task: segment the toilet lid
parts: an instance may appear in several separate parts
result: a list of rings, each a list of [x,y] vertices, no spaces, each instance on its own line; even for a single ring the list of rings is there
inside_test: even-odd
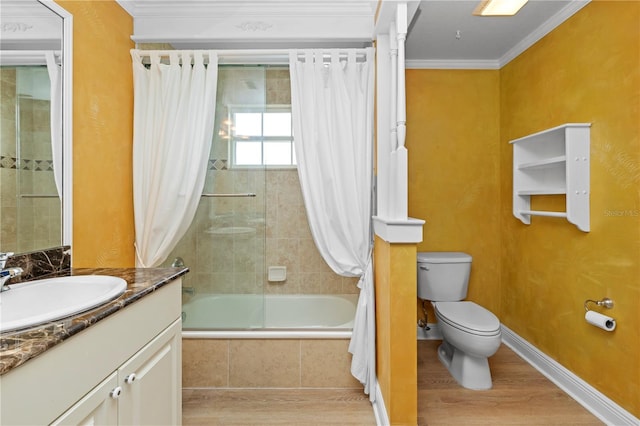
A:
[[[450,325],[459,329],[473,334],[486,335],[494,335],[500,331],[500,321],[493,313],[479,305],[469,301],[460,301],[456,302],[438,302],[434,303],[434,308],[439,318],[446,322]]]

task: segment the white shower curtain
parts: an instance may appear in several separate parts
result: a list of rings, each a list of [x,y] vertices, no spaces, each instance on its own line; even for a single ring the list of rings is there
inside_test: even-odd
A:
[[[150,52],[150,68],[142,63],[142,51],[132,50],[134,81],[134,117],[133,164],[135,239],[137,267],[154,267],[163,262],[187,230],[194,216],[203,189],[213,132],[217,83],[218,60],[216,52],[182,51],[171,52],[168,64],[162,64],[158,53]],[[208,66],[203,60],[208,55]]]
[[[46,51],[45,56],[48,73],[50,80],[50,125],[52,153],[52,164],[55,184],[59,198],[62,198],[62,158],[63,154],[62,149],[62,75],[59,64],[55,61],[55,53],[52,51]]]
[[[370,48],[365,51],[365,61],[357,61],[355,49],[290,51],[291,97],[295,149],[302,191],[311,231],[318,250],[333,271],[343,276],[359,276],[360,293],[349,351],[353,354],[351,372],[363,385],[372,402],[376,397],[372,388],[375,384],[375,330],[371,219],[372,185],[374,66],[374,50]],[[326,54],[330,58],[327,63],[323,58]]]

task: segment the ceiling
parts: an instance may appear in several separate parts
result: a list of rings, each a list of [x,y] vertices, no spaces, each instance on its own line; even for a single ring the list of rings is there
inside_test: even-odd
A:
[[[117,0],[134,18],[133,40],[139,43],[168,43],[177,48],[252,48],[359,46],[370,44],[377,30],[375,21],[378,0]],[[584,6],[590,0],[530,0],[514,17],[480,17],[471,15],[480,0],[409,0],[409,11],[416,11],[410,23],[406,43],[407,68],[500,68]],[[383,0],[385,8],[395,10],[396,0]]]
[[[440,64],[447,67],[474,68],[489,68],[500,67],[519,54],[586,4],[588,2],[552,0],[531,0],[513,17],[482,17],[471,14],[480,1],[452,0],[423,0],[411,25],[406,44],[406,57],[409,61],[408,66],[436,67]]]

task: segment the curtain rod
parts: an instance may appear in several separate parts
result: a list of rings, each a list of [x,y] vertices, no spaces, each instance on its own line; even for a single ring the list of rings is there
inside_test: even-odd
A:
[[[168,57],[170,54],[178,52],[215,52],[218,56],[219,64],[262,64],[267,65],[274,64],[289,65],[289,52],[292,50],[303,50],[301,49],[239,49],[235,50],[207,49],[166,50],[148,50],[132,49],[141,57],[146,58],[151,56],[151,54],[156,54],[163,58]],[[372,48],[355,48],[356,58],[361,60],[366,58],[367,50]],[[346,58],[348,49],[342,48],[337,48],[340,58]],[[324,51],[323,58],[328,59],[332,56],[328,51],[334,49],[308,49]],[[304,53],[299,52],[297,57],[304,57]],[[205,56],[205,63],[209,62]]]

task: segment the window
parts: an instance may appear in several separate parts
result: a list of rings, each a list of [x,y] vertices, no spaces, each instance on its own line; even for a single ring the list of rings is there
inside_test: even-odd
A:
[[[277,166],[295,166],[296,162],[293,144],[291,112],[290,106],[275,106],[269,105],[266,110],[258,108],[244,107],[231,107],[229,116],[231,132],[231,151],[232,165],[238,167]]]

